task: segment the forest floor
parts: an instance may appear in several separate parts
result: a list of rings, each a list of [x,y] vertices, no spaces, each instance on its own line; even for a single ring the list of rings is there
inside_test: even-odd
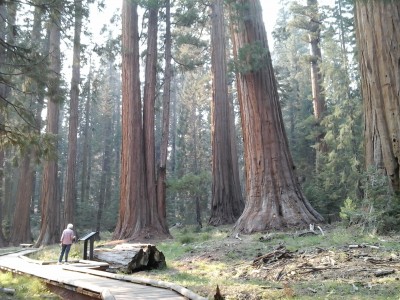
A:
[[[208,299],[213,299],[218,285],[221,295],[227,300],[296,299],[393,299],[400,300],[400,237],[398,233],[384,236],[364,234],[358,229],[339,226],[322,226],[322,231],[316,228],[314,233],[307,231],[290,231],[248,235],[231,235],[231,226],[198,228],[191,227],[171,228],[173,239],[161,241],[144,240],[140,242],[154,244],[165,256],[167,267],[163,269],[138,272],[132,275],[171,282],[183,286]],[[55,246],[38,251],[36,259],[46,260],[57,259],[59,252],[59,247]],[[111,241],[106,239],[95,243],[95,247],[109,246],[128,241]],[[81,256],[83,245],[77,244],[72,250],[70,256],[72,258]],[[105,232],[102,237],[107,237]]]
[[[273,232],[266,234],[232,236],[229,227],[222,228],[207,228],[194,232],[187,228],[175,229],[171,230],[174,240],[156,245],[165,255],[168,267],[164,270],[142,271],[134,275],[173,282],[186,287],[203,296],[213,299],[217,286],[226,300],[297,299],[400,299],[400,235],[382,236],[361,234],[355,229],[334,226],[313,232],[306,231],[292,232]]]

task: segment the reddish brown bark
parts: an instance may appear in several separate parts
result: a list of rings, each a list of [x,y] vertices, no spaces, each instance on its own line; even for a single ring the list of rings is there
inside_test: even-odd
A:
[[[154,135],[148,127],[154,123],[151,105],[154,101],[153,81],[155,69],[156,51],[153,47],[156,42],[156,36],[157,18],[150,11],[148,45],[148,52],[146,64],[144,108],[144,119],[142,125],[142,111],[140,93],[139,42],[137,4],[128,0],[124,0],[122,11],[122,132],[120,208],[118,221],[114,234],[114,238],[121,239],[134,239],[144,237],[169,237],[168,228],[164,227],[158,216],[155,185],[155,176],[154,151],[150,152],[154,147]],[[146,133],[144,133],[143,126],[145,126]],[[153,198],[149,200],[151,194]]]
[[[157,73],[156,69],[157,61],[157,51],[158,7],[150,7],[149,10],[147,42],[147,50],[145,72],[145,79],[143,101],[143,123],[144,139],[145,171],[147,192],[149,217],[149,223],[152,220],[158,220],[157,207],[157,203],[155,165],[155,108],[156,86],[156,77]]]
[[[171,61],[172,57],[171,52],[171,27],[170,0],[165,0],[166,10],[165,18],[166,20],[165,45],[165,64],[164,77],[163,100],[163,104],[162,139],[160,149],[160,159],[157,177],[157,197],[159,218],[165,227],[167,226],[166,213],[166,180],[167,162],[169,129],[170,105],[172,72]]]
[[[380,170],[389,177],[392,189],[396,192],[400,193],[400,124],[399,120],[400,108],[400,31],[399,27],[400,21],[400,5],[399,1],[356,1],[356,28],[362,84],[362,89],[365,125],[364,137],[365,145],[365,161],[367,167],[373,167]]]
[[[60,227],[59,229],[60,207],[58,201],[57,194],[58,162],[55,154],[47,159],[43,168],[43,174],[41,194],[41,223],[39,236],[36,242],[36,246],[53,244],[59,242]],[[61,14],[63,7],[62,3],[56,1],[56,5],[52,12],[52,20],[50,32],[50,49],[49,53],[50,63],[50,84],[47,108],[47,124],[46,133],[54,135],[54,148],[56,152],[58,144],[57,140],[59,120],[60,90],[61,55],[60,51],[61,33]]]
[[[140,216],[146,212],[145,186],[143,156],[142,127],[137,125],[142,123],[140,91],[139,66],[138,23],[137,4],[127,0],[124,0],[122,10],[122,137],[121,160],[121,177],[119,217],[116,228],[114,232],[114,238],[120,239],[129,238],[135,234],[135,229],[143,227]],[[134,149],[140,151],[131,151]]]
[[[213,96],[212,101],[212,148],[213,152],[212,169],[213,178],[211,210],[211,214],[208,224],[215,226],[229,224],[233,224],[238,219],[242,212],[244,207],[244,202],[241,193],[237,163],[236,150],[231,148],[236,146],[231,140],[234,136],[232,129],[233,118],[231,116],[228,93],[226,57],[225,37],[226,39],[225,30],[223,0],[215,0],[212,4],[212,33],[211,37],[212,51]]]
[[[235,225],[236,232],[250,233],[287,227],[298,227],[324,220],[311,206],[305,197],[295,174],[295,169],[289,149],[278,97],[276,81],[269,52],[265,29],[262,19],[262,9],[259,1],[242,0],[237,2],[235,8],[231,6],[234,23],[232,32],[235,56],[238,60],[238,53],[243,47],[255,45],[261,46],[266,52],[263,60],[253,64],[253,70],[237,73],[237,82],[245,150],[247,202],[243,213]]]

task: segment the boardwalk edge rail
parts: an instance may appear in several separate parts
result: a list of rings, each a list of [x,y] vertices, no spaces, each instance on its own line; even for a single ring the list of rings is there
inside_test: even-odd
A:
[[[172,290],[189,299],[190,300],[207,300],[207,298],[200,296],[186,288],[172,283],[156,280],[149,279],[147,278],[133,277],[130,275],[124,275],[108,273],[103,271],[99,271],[88,269],[77,268],[72,266],[66,266],[62,268],[64,269],[94,275],[133,283],[142,284],[148,285],[161,288]],[[111,300],[114,298],[102,298],[105,300]],[[107,294],[107,291],[104,292]]]

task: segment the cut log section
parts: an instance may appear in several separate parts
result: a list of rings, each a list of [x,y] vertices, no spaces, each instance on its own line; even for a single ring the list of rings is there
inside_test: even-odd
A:
[[[112,248],[98,248],[94,249],[94,259],[100,261],[106,262],[110,265],[110,269],[117,270],[128,274],[144,270],[154,269],[158,269],[166,267],[165,257],[162,252],[157,249],[155,245],[147,244],[120,244]]]

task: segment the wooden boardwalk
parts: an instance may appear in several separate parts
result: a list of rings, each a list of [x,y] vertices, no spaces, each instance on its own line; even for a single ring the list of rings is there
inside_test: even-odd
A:
[[[152,283],[147,279],[136,278],[130,275],[121,275],[113,274],[102,271],[98,271],[82,267],[82,264],[56,265],[58,264],[42,264],[34,263],[29,260],[23,259],[22,255],[27,254],[33,250],[28,250],[22,252],[9,254],[0,256],[0,269],[11,271],[15,273],[19,273],[26,274],[37,277],[51,284],[69,289],[83,294],[90,295],[97,294],[100,299],[112,300],[145,299],[150,299],[180,300],[185,299],[202,300],[206,299],[182,287],[172,284],[164,282]]]

